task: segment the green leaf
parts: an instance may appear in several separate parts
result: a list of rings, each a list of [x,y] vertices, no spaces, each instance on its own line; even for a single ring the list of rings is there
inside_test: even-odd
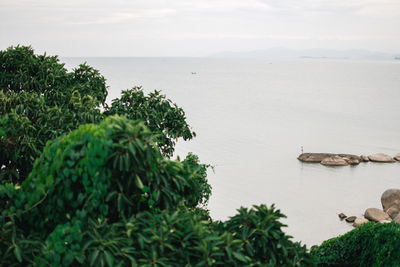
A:
[[[14,252],[14,253],[16,257],[19,262],[23,262],[22,261],[21,251],[18,245],[15,245]]]
[[[136,186],[140,189],[143,189],[143,184],[139,176],[137,175],[134,177],[136,178],[135,181]]]
[[[109,265],[107,266],[113,267],[114,265],[114,257],[112,256],[110,252],[106,251],[104,251],[105,256],[107,264]]]

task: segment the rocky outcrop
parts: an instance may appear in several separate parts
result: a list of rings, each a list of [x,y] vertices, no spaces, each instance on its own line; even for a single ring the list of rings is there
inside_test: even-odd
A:
[[[379,222],[385,220],[391,220],[391,219],[387,213],[383,211],[376,208],[369,208],[365,211],[364,216],[365,218],[372,221]]]
[[[360,226],[361,224],[369,222],[370,221],[364,218],[356,218],[354,221],[353,226],[356,227]]]
[[[388,189],[382,194],[381,199],[382,206],[384,211],[388,211],[389,208],[394,207],[400,210],[400,189]]]
[[[305,162],[310,162],[319,163],[323,160],[328,157],[334,156],[337,154],[325,153],[302,153],[298,158],[298,160]]]
[[[374,162],[387,163],[392,163],[396,161],[391,157],[390,156],[383,153],[376,153],[378,154],[369,155],[368,157],[370,161]]]
[[[397,153],[394,157],[395,160],[400,161],[400,153]]]
[[[361,158],[359,156],[350,154],[343,154],[323,153],[302,153],[297,159],[304,162],[308,162],[321,163],[324,159],[329,158],[339,158],[339,157],[344,160],[349,164],[357,164],[361,162]]]
[[[400,224],[400,189],[388,189],[382,194],[381,199],[383,210],[375,208],[369,208],[365,211],[364,215],[365,219],[363,218],[356,218],[355,216],[351,216],[346,218],[343,213],[339,214],[339,218],[343,219],[344,217],[347,222],[354,222],[353,226],[357,227],[363,223],[368,222],[366,221],[371,221],[379,223],[389,223],[393,221]]]
[[[344,159],[336,155],[334,156],[332,156],[324,158],[321,162],[322,165],[329,166],[347,166],[349,163]]]

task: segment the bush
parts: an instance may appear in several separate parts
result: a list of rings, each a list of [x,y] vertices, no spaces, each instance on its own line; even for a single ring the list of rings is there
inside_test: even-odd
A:
[[[121,266],[133,264],[175,266],[190,265],[275,266],[307,266],[313,262],[305,247],[291,241],[281,230],[282,225],[278,220],[284,216],[277,210],[262,205],[250,210],[240,209],[239,214],[224,223],[211,222],[207,212],[198,207],[208,199],[210,188],[204,176],[205,166],[200,164],[196,156],[190,155],[183,161],[172,161],[160,153],[149,130],[139,121],[131,121],[123,117],[114,116],[106,119],[98,125],[85,125],[48,143],[29,176],[19,188],[11,185],[0,186],[0,202],[3,209],[1,217],[1,264],[6,265],[18,264],[25,265],[34,263],[39,266],[72,266],[82,264],[91,264],[98,266],[121,264]]]
[[[235,266],[313,266],[313,260],[305,248],[289,241],[279,228],[272,230],[260,216],[253,220],[254,226],[246,228],[251,236],[248,243],[244,242],[242,233],[227,230],[219,227],[205,218],[184,208],[180,208],[173,212],[163,211],[159,213],[154,213],[146,211],[131,217],[124,223],[120,222],[109,224],[105,221],[91,221],[87,231],[83,234],[79,226],[68,223],[58,227],[48,238],[43,253],[36,258],[34,262],[52,266],[88,264],[96,266]],[[264,206],[255,206],[249,213],[266,213],[271,215],[270,223],[280,225],[275,219],[282,216],[279,212]],[[241,218],[243,224],[246,219],[239,214],[235,216],[236,221]],[[254,252],[253,249],[262,246],[266,249]],[[269,245],[278,245],[279,249],[273,250]],[[270,243],[264,242],[268,234]],[[262,234],[250,234],[253,232],[262,232]],[[263,251],[267,255],[262,255]]]
[[[100,125],[85,125],[74,131],[53,141],[50,141],[37,161],[28,179],[22,184],[21,189],[23,196],[20,207],[26,209],[41,201],[41,205],[30,212],[30,218],[24,220],[25,225],[30,220],[33,228],[51,230],[52,226],[64,223],[73,217],[77,216],[83,221],[88,219],[107,218],[112,222],[118,221],[142,211],[172,209],[181,204],[192,209],[208,198],[208,193],[203,195],[199,194],[204,184],[208,185],[203,172],[199,177],[193,165],[202,170],[200,163],[187,160],[182,162],[170,160],[161,155],[159,151],[155,146],[151,133],[140,121],[132,122],[123,117],[107,117]],[[46,220],[36,221],[37,216],[42,216]]]
[[[390,223],[376,223],[370,222],[364,224],[349,232],[341,236],[327,240],[317,247],[313,247],[311,253],[315,256],[319,266],[376,266],[400,266],[400,225],[394,222]]]

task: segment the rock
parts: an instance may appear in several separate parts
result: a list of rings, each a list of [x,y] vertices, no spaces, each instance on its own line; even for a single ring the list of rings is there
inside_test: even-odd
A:
[[[355,159],[350,159],[346,160],[348,164],[353,165],[357,165],[361,162],[359,160]]]
[[[390,218],[394,219],[400,212],[399,208],[396,206],[392,206],[388,208],[386,212],[389,216]]]
[[[354,222],[357,217],[355,216],[351,216],[349,217],[348,217],[345,219],[346,221],[352,223],[350,222]]]
[[[381,220],[383,221],[379,221],[379,223],[389,223],[392,221],[390,220]]]
[[[331,156],[326,158],[321,161],[321,164],[327,166],[347,166],[348,164],[348,162],[342,158],[336,155],[335,156]]]
[[[357,156],[358,155],[346,154],[338,154],[338,156],[339,156],[346,160],[350,164],[358,164],[362,161],[361,157]]]
[[[356,218],[354,221],[353,226],[356,227],[357,227],[364,223],[368,222],[370,221],[364,218]]]
[[[342,220],[348,217],[343,213],[339,213],[341,214],[338,214],[339,218]]]
[[[390,220],[390,218],[388,214],[381,210],[374,208],[368,208],[365,212],[364,217],[372,221],[378,222],[384,220]]]
[[[298,158],[298,160],[305,162],[312,162],[319,163],[324,159],[331,156],[333,156],[336,154],[326,153],[302,153]]]
[[[390,207],[394,206],[398,208],[400,211],[400,189],[388,189],[382,194],[381,199],[382,206],[384,211],[387,211]]]
[[[397,153],[394,157],[395,160],[400,161],[400,153]]]
[[[400,223],[400,214],[398,214],[394,219],[394,220],[396,223]]]
[[[370,161],[375,162],[388,163],[392,163],[396,161],[391,157],[388,155],[381,153],[376,153],[378,154],[369,155],[368,157]]]
[[[369,160],[368,156],[364,155],[361,155],[360,159],[361,158],[363,162],[368,162]]]

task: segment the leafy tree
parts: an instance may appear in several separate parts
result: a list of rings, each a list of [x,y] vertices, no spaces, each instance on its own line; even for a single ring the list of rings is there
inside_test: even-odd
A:
[[[0,169],[0,182],[10,182],[17,183],[23,181],[27,176],[32,168],[33,161],[38,157],[46,142],[74,129],[85,123],[99,122],[102,118],[100,108],[105,102],[107,91],[104,77],[96,70],[86,64],[82,64],[71,72],[67,71],[63,64],[61,64],[56,56],[36,55],[31,47],[9,47],[6,51],[0,51]]]
[[[144,121],[149,129],[156,135],[157,143],[164,155],[171,156],[174,151],[175,140],[181,137],[185,140],[189,140],[196,136],[195,134],[190,128],[186,121],[185,115],[184,111],[175,104],[174,104],[157,90],[146,96],[141,87],[135,87],[130,90],[122,91],[122,96],[118,99],[113,99],[111,107],[107,108],[106,115],[124,115],[133,120],[140,119]]]
[[[146,96],[141,88],[136,87],[123,92],[122,97],[113,101],[110,107],[104,104],[107,93],[104,78],[94,69],[84,64],[70,73],[53,57],[35,55],[30,47],[16,47],[0,53],[0,266],[201,266],[313,266],[313,258],[304,246],[294,242],[282,230],[283,225],[278,220],[285,216],[273,207],[255,206],[251,209],[240,208],[238,214],[225,222],[212,221],[205,207],[212,192],[206,178],[209,165],[201,164],[197,156],[189,154],[183,161],[170,159],[177,138],[190,139],[195,136],[186,122],[184,111],[156,91]]]
[[[137,87],[130,90],[123,91],[121,98],[113,100],[111,107],[106,106],[107,89],[104,77],[100,75],[99,71],[83,63],[71,72],[66,69],[56,56],[36,55],[31,47],[9,47],[6,51],[0,51],[0,183],[10,182],[15,183],[21,183],[28,175],[32,169],[33,163],[45,146],[46,142],[71,131],[84,124],[100,122],[105,116],[116,114],[123,115],[131,119],[141,119],[157,136],[156,142],[165,155],[171,156],[174,150],[175,140],[181,137],[185,140],[193,138],[195,134],[187,124],[184,111],[158,91],[145,95],[142,89]]]

